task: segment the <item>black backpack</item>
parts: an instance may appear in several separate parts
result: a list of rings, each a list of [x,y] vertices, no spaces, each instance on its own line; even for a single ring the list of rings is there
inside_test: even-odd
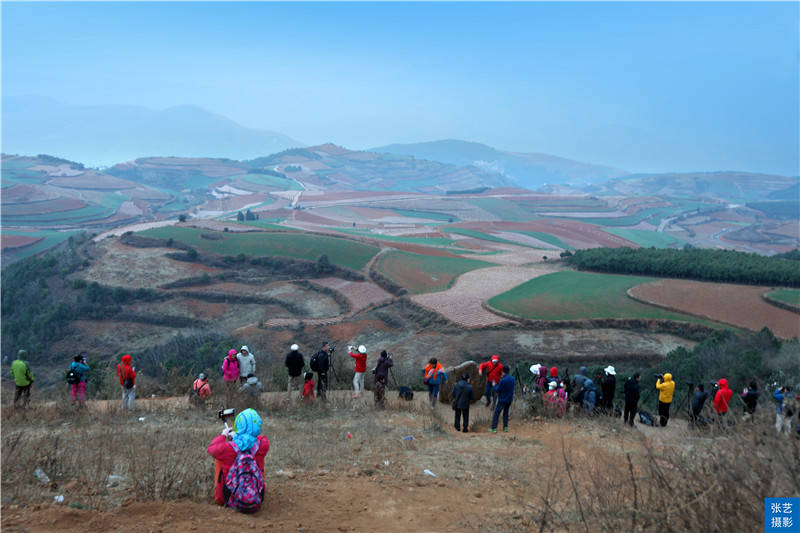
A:
[[[642,424],[649,426],[655,426],[654,421],[652,416],[649,412],[645,411],[640,411],[639,414],[639,422]]]
[[[68,384],[72,385],[80,383],[81,379],[81,374],[75,369],[71,368],[66,375],[66,380]]]
[[[410,402],[413,398],[413,392],[410,388],[405,386],[400,386],[402,387],[398,387],[398,392],[400,397],[405,400]]]
[[[319,352],[317,352],[311,357],[309,365],[310,365],[310,369],[315,372],[319,371],[318,370],[319,354]]]

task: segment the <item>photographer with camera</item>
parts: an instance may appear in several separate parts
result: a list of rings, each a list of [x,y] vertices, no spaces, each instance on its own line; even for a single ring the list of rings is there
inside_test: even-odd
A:
[[[214,488],[214,499],[219,504],[245,512],[255,512],[260,508],[264,494],[264,459],[269,449],[269,441],[266,436],[260,435],[262,423],[261,418],[255,410],[247,409],[235,417],[234,428],[229,428],[226,420],[234,415],[234,409],[224,409],[217,414],[225,423],[225,427],[221,433],[211,441],[207,451],[216,461]]]
[[[393,365],[392,354],[387,352],[386,350],[383,350],[373,371],[374,375],[374,397],[376,407],[383,407],[385,398],[386,385],[388,381],[389,370]]]
[[[656,389],[659,390],[658,412],[660,420],[660,427],[666,427],[669,419],[669,411],[673,398],[675,384],[670,373],[666,373],[664,374],[656,374],[655,377],[657,378]]]
[[[699,383],[696,387],[690,404],[691,408],[690,415],[690,424],[695,425],[699,423],[706,424],[707,422],[700,416],[707,398],[708,400],[709,393],[704,390],[704,383]],[[689,383],[690,388],[694,383]]]
[[[625,401],[624,408],[624,415],[623,422],[628,424],[633,428],[634,422],[634,418],[636,414],[640,397],[640,387],[639,383],[641,378],[639,371],[630,376],[626,381],[624,385],[624,397]]]
[[[744,404],[744,414],[743,419],[744,421],[753,420],[757,406],[759,395],[757,384],[753,379],[749,384],[748,387],[743,390],[741,397]]]
[[[319,351],[310,358],[310,369],[317,374],[317,394],[320,399],[325,400],[328,387],[328,374],[330,366],[331,356],[335,349],[326,340]]]
[[[360,345],[355,353],[355,346],[349,346],[349,356],[354,359],[354,376],[353,380],[354,392],[353,399],[359,398],[364,390],[364,376],[366,371],[367,351],[365,345]]]

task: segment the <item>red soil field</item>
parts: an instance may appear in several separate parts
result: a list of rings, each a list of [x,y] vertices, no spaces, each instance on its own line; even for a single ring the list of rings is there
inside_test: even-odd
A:
[[[22,203],[3,204],[3,210],[5,215],[24,215],[43,214],[68,211],[79,209],[88,205],[80,199],[68,197],[61,197],[50,200]]]
[[[48,181],[48,184],[59,187],[79,189],[106,190],[110,190],[133,189],[139,187],[136,183],[97,172],[93,171],[89,171],[79,176],[67,178],[55,178]]]
[[[293,211],[293,219],[298,221],[329,226],[346,226],[350,225],[343,222],[317,215],[302,210],[300,211]]]
[[[766,326],[778,337],[789,339],[800,335],[800,318],[797,314],[768,304],[760,296],[771,288],[764,287],[666,279],[633,287],[628,294],[641,301],[751,330],[757,331]]]
[[[37,187],[20,184],[2,189],[2,205],[4,206],[8,203],[19,203],[45,199],[53,195],[45,193]]]
[[[35,243],[43,239],[40,237],[34,237],[18,234],[12,234],[4,233],[2,236],[2,250],[24,247]]]
[[[638,249],[638,245],[626,239],[609,234],[598,227],[584,222],[569,220],[544,220],[540,221],[519,222],[501,221],[488,222],[484,221],[459,223],[454,226],[482,231],[500,230],[505,231],[537,231],[552,234],[577,249],[588,248],[599,246],[615,248],[626,246]]]
[[[397,242],[391,242],[386,245],[393,248],[423,255],[438,257],[461,257],[446,250],[442,249],[407,243]]]

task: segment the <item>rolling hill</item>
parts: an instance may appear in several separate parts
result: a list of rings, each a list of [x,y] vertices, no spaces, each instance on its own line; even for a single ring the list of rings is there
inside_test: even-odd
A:
[[[47,153],[67,157],[95,166],[104,166],[141,157],[159,155],[163,156],[249,158],[303,145],[303,143],[276,132],[246,128],[227,118],[194,106],[180,106],[159,110],[127,105],[72,106],[49,98],[30,96],[3,96],[3,149],[5,153],[30,154]]]
[[[519,153],[502,151],[483,144],[458,140],[441,140],[437,141],[408,144],[394,144],[370,149],[371,152],[411,155],[418,158],[462,166],[469,165],[500,173],[526,188],[537,189],[545,185],[568,183],[579,185],[598,182],[625,175],[626,171],[606,166],[591,164],[540,153]]]

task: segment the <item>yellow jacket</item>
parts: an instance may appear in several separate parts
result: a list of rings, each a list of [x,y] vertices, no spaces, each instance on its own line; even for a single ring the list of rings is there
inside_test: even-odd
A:
[[[664,381],[662,382],[660,378],[657,382],[656,387],[660,392],[659,395],[659,401],[665,403],[670,403],[672,402],[675,385],[674,381],[672,381],[672,375],[667,372],[664,376]]]

